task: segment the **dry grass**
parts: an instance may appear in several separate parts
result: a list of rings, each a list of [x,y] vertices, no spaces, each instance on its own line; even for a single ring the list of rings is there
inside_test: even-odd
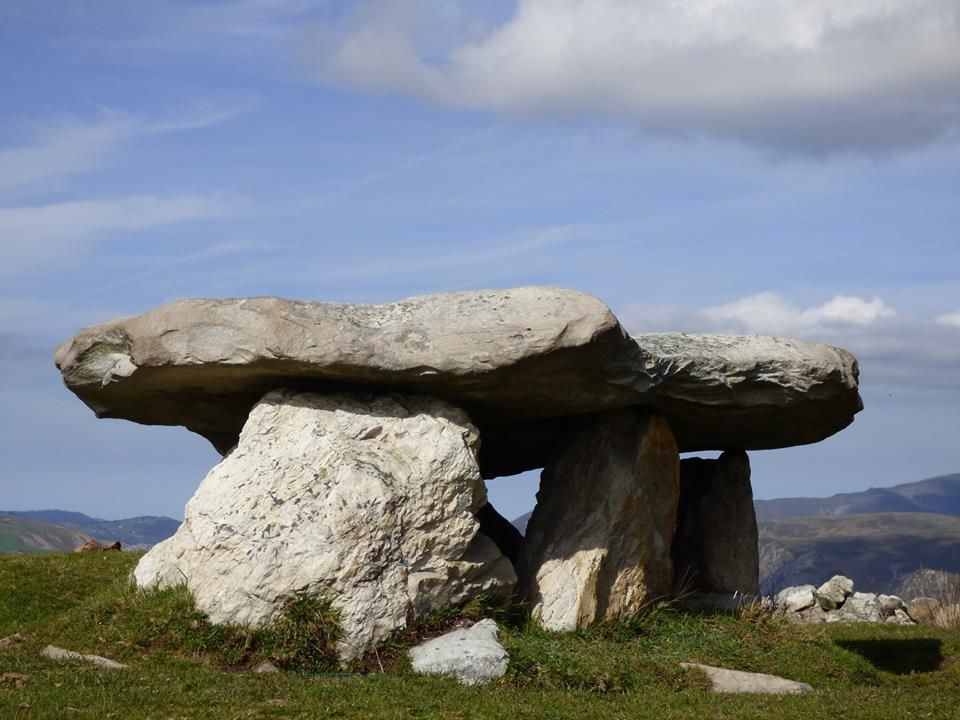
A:
[[[922,624],[949,630],[960,629],[960,575],[952,573],[931,571],[923,574],[919,579],[917,586],[918,597],[910,604],[912,617]]]

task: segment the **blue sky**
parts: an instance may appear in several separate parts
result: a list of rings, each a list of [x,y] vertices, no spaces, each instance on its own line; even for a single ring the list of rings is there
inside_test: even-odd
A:
[[[217,456],[204,440],[183,430],[98,420],[62,386],[51,359],[53,347],[84,325],[143,311],[176,298],[266,295],[351,302],[383,302],[423,293],[529,284],[562,285],[598,295],[635,331],[678,330],[787,334],[845,346],[859,356],[866,409],[849,429],[815,446],[752,454],[756,496],[825,495],[960,471],[960,13],[954,0],[851,0],[846,2],[767,0],[449,2],[261,0],[219,3],[38,1],[0,3],[0,398],[0,509],[68,508],[108,517],[148,514],[177,515]],[[490,482],[494,502],[511,518],[531,506],[536,477]]]

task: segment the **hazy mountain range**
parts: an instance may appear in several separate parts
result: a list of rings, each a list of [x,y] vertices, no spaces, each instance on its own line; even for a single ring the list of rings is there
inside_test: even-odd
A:
[[[827,498],[789,498],[754,501],[760,529],[760,579],[762,592],[769,594],[791,585],[820,584],[837,573],[853,578],[861,590],[893,593],[910,573],[923,568],[960,572],[960,472],[886,488],[872,488],[861,492],[837,494]],[[527,512],[512,522],[523,533],[531,514]]]
[[[789,498],[755,501],[760,530],[761,590],[769,594],[789,585],[819,584],[836,573],[853,577],[859,589],[892,593],[905,576],[921,568],[960,572],[960,472],[887,488],[873,488],[860,492],[839,494],[826,498]],[[0,512],[0,553],[53,550],[70,551],[89,537],[104,541],[119,540],[127,549],[153,545],[174,534],[180,522],[172,518],[147,516],[111,521],[62,510]],[[528,513],[512,521],[523,532],[530,517]]]
[[[799,497],[754,501],[759,522],[798,517],[824,517],[884,513],[934,513],[960,516],[960,472],[885,488],[871,488],[861,492],[837,494],[826,498],[809,498]]]
[[[118,539],[125,548],[152,546],[172,535],[179,526],[180,522],[169,517],[144,516],[112,521],[93,517],[81,513],[59,510],[41,510],[37,511],[0,511],[0,552],[31,552],[47,550],[70,551],[90,537],[107,543]]]

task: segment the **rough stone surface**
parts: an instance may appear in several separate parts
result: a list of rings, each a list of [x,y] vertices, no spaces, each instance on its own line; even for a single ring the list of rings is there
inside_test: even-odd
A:
[[[813,606],[816,602],[816,588],[812,585],[802,585],[783,589],[776,595],[775,600],[776,605],[788,613],[799,612]]]
[[[827,622],[827,613],[818,603],[799,612],[794,614],[792,619],[804,624],[818,624]]]
[[[817,589],[817,599],[821,608],[825,611],[835,610],[844,604],[845,600],[854,593],[854,582],[850,579],[840,575],[835,575]]]
[[[82,544],[74,549],[74,553],[96,552],[104,550],[104,546],[98,541],[92,538],[87,540]]]
[[[484,435],[483,472],[490,477],[540,467],[552,450],[556,418],[634,405],[649,407],[669,420],[681,450],[774,448],[818,441],[846,427],[862,406],[857,390],[857,363],[851,354],[836,348],[784,338],[666,333],[629,337],[609,309],[596,298],[559,288],[527,287],[514,289],[443,294],[372,306],[301,302],[272,298],[178,301],[143,314],[84,329],[57,349],[55,359],[66,385],[100,416],[124,418],[147,424],[182,425],[208,438],[223,453],[234,445],[251,407],[268,391],[282,387],[325,392],[361,389],[420,393],[443,398],[466,409]]]
[[[673,556],[675,571],[675,587],[684,590],[690,589],[715,593],[739,593],[756,596],[759,588],[759,565],[758,528],[753,504],[749,458],[744,451],[726,451],[716,460],[692,458],[680,462],[680,495],[676,537],[673,544]]]
[[[105,657],[89,654],[84,654],[49,645],[43,649],[41,654],[46,658],[58,661],[83,661],[104,669],[114,670],[127,668],[128,666]]]
[[[893,595],[880,594],[877,598],[881,611],[885,616],[890,615],[899,610],[906,610],[906,605],[900,597]]]
[[[790,680],[773,675],[732,670],[696,663],[680,663],[681,667],[697,669],[705,673],[711,682],[713,691],[718,693],[739,694],[747,693],[758,694],[798,694],[812,691],[812,687],[805,683]]]
[[[670,546],[674,534],[679,480],[679,460],[676,445],[668,424],[660,417],[643,415],[633,410],[619,410],[584,418],[579,429],[565,437],[543,471],[536,506],[529,522],[520,564],[521,588],[533,606],[533,614],[546,629],[572,630],[602,619],[618,619],[636,614],[654,599],[670,592],[673,576]]]
[[[523,542],[523,536],[517,528],[508,520],[501,515],[490,503],[487,503],[476,512],[475,516],[480,524],[480,532],[494,541],[501,553],[515,565],[519,560],[519,556]]]
[[[492,619],[484,619],[467,629],[456,630],[428,641],[408,650],[412,668],[416,673],[455,677],[461,684],[468,685],[482,684],[503,676],[507,670],[509,659],[508,653],[498,641],[498,627]]]
[[[775,602],[789,621],[801,624],[883,622],[891,624],[911,625],[915,624],[902,600],[896,596],[857,592],[853,592],[854,581],[843,576],[834,576],[814,591],[812,585],[786,588],[777,595]],[[815,602],[810,603],[811,595]]]
[[[884,618],[884,622],[889,624],[904,625],[912,625],[916,624],[910,617],[906,610],[897,608],[892,614]]]
[[[837,610],[827,613],[826,622],[881,622],[883,619],[880,604],[875,593],[868,593],[854,592]]]
[[[164,586],[186,583],[201,610],[217,623],[264,625],[277,616],[287,598],[300,591],[329,597],[340,613],[345,636],[338,648],[342,658],[352,659],[403,626],[411,616],[438,610],[483,593],[511,593],[516,580],[515,570],[490,539],[480,534],[474,514],[487,500],[475,458],[477,432],[463,411],[436,399],[306,394],[275,390],[254,408],[235,449],[208,475],[186,507],[184,523],[173,537],[155,546],[141,560],[134,573],[139,586]]]

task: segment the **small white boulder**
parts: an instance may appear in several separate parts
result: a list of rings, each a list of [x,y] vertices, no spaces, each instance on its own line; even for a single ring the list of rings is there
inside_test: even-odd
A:
[[[505,675],[509,660],[508,653],[498,641],[498,629],[495,621],[485,618],[467,629],[456,630],[409,649],[409,655],[414,673],[455,677],[463,685],[482,684]]]
[[[835,610],[843,605],[845,601],[854,591],[854,581],[848,578],[840,575],[835,575],[829,580],[821,585],[817,590],[817,599],[821,608],[825,611]]]
[[[799,612],[813,606],[816,602],[816,590],[813,585],[803,585],[799,586],[789,587],[782,590],[776,595],[775,602],[776,606],[780,608],[787,613]]]

